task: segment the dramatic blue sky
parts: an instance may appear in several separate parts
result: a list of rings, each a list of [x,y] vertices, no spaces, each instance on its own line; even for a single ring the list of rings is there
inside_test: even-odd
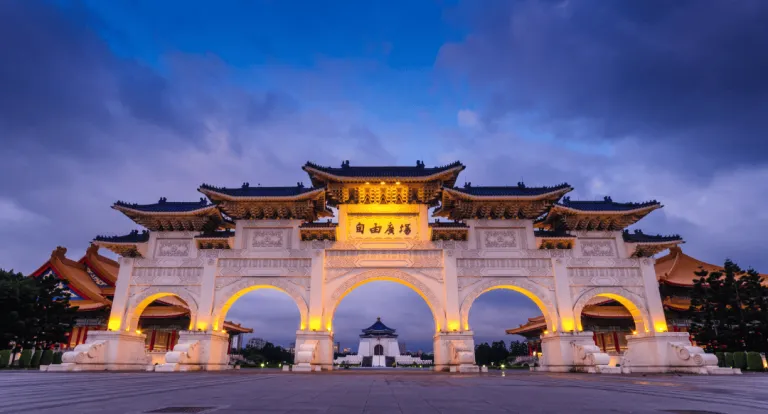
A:
[[[591,199],[610,195],[616,200],[639,201],[658,198],[666,206],[639,224],[646,232],[681,233],[688,253],[716,264],[728,256],[742,265],[768,270],[763,241],[767,225],[768,119],[768,2],[760,0],[530,1],[85,1],[26,1],[0,0],[0,138],[3,157],[0,173],[0,267],[30,272],[45,260],[56,245],[68,246],[72,258],[78,258],[96,234],[125,232],[137,226],[108,207],[117,199],[151,203],[160,198],[197,200],[199,183],[234,186],[244,181],[280,186],[308,180],[299,167],[308,160],[335,166],[346,158],[356,165],[413,164],[420,158],[430,165],[460,160],[468,166],[461,179],[478,184],[555,184],[565,181],[577,188],[572,197]],[[343,345],[352,344],[358,331],[380,316],[414,349],[430,347],[431,321],[428,309],[416,294],[398,284],[378,283],[364,286],[342,301],[334,326]],[[253,292],[236,303],[230,316],[256,328],[258,335],[280,343],[289,343],[299,319],[291,300],[275,292]],[[531,302],[512,292],[493,292],[480,297],[470,319],[481,341],[501,338],[505,327],[515,326],[536,312]]]

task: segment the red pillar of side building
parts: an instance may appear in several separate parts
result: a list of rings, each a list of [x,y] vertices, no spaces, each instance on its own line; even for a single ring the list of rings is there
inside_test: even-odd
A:
[[[157,332],[154,328],[151,333],[150,341],[149,346],[149,351],[151,352],[153,351],[156,337],[156,332]]]

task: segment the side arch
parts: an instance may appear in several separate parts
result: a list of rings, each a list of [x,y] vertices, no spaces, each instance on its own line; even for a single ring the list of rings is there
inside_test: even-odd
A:
[[[265,288],[278,290],[287,294],[293,299],[300,313],[300,329],[304,330],[307,324],[309,310],[307,302],[302,291],[303,289],[289,281],[272,278],[249,277],[217,290],[215,296],[215,301],[212,314],[212,322],[214,330],[219,330],[223,328],[224,321],[229,310],[234,303],[242,296],[252,291]]]
[[[584,308],[591,299],[597,296],[605,297],[615,300],[628,309],[634,321],[637,332],[647,332],[651,326],[649,314],[645,305],[644,298],[624,288],[618,287],[597,287],[586,290],[582,293],[575,302],[573,310],[578,330],[583,330],[581,319],[582,312]]]
[[[123,325],[127,331],[134,331],[138,329],[139,322],[141,315],[148,306],[157,299],[170,296],[174,296],[185,302],[190,312],[190,325],[189,330],[193,328],[196,322],[198,314],[198,304],[196,295],[182,287],[151,287],[132,296],[129,300],[126,315],[126,323]]]
[[[432,312],[435,323],[436,331],[440,331],[441,327],[445,327],[445,312],[440,301],[431,288],[430,288],[416,277],[402,270],[375,269],[362,272],[348,279],[332,293],[324,307],[324,319],[329,330],[331,326],[336,309],[344,297],[359,286],[375,281],[390,281],[401,284],[410,288],[423,298]]]
[[[521,293],[533,301],[540,309],[545,319],[548,330],[553,332],[557,330],[558,324],[558,313],[554,303],[554,299],[549,291],[545,290],[537,284],[521,278],[506,278],[504,279],[494,279],[480,282],[472,286],[462,302],[460,309],[461,324],[464,330],[469,330],[469,312],[475,300],[484,293],[492,290],[501,289],[506,289],[515,291]]]

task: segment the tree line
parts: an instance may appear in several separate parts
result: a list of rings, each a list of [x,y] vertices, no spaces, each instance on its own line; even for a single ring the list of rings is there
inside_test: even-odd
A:
[[[69,302],[70,296],[68,291],[61,285],[61,281],[54,275],[36,278],[26,277],[22,274],[0,269],[0,349],[21,348],[48,348],[55,344],[68,341],[67,334],[73,327],[78,307],[71,307]]]
[[[263,363],[268,366],[274,366],[280,364],[287,363],[289,364],[293,362],[293,353],[289,350],[269,342],[265,342],[261,347],[248,346],[237,352],[247,360],[256,365]]]
[[[690,333],[697,344],[710,352],[734,352],[743,351],[768,352],[768,287],[764,286],[760,275],[753,268],[745,271],[730,260],[726,260],[722,270],[711,272],[703,270],[694,273],[698,278],[694,281],[689,312],[691,319]]]
[[[476,365],[497,366],[504,364],[509,364],[508,360],[513,359],[518,356],[528,356],[528,345],[524,342],[515,340],[510,342],[508,349],[504,341],[494,341],[490,346],[487,342],[476,345],[475,350]]]

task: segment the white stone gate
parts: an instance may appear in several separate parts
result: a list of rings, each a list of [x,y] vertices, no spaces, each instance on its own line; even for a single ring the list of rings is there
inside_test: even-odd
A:
[[[573,189],[566,184],[553,187],[454,187],[456,178],[464,166],[458,163],[428,169],[420,161],[416,167],[351,167],[347,161],[338,169],[309,164],[305,165],[314,187],[260,187],[220,188],[204,185],[199,190],[213,202],[179,203],[164,201],[147,205],[116,203],[113,207],[150,230],[149,241],[134,241],[130,237],[98,238],[94,241],[122,255],[108,331],[90,333],[87,343],[66,354],[63,369],[147,369],[143,334],[137,330],[141,311],[154,300],[171,295],[181,298],[190,308],[190,325],[158,371],[225,369],[228,365],[227,338],[222,326],[231,305],[245,293],[262,288],[278,289],[292,297],[300,312],[294,371],[333,369],[333,317],[338,304],[349,292],[370,281],[385,280],[409,286],[427,302],[434,319],[435,369],[475,372],[474,341],[468,317],[473,303],[481,294],[494,289],[513,289],[533,300],[544,314],[548,328],[542,339],[543,355],[540,370],[565,371],[575,369],[592,372],[718,372],[715,358],[690,345],[687,333],[668,333],[651,257],[644,257],[682,241],[678,238],[644,236],[644,241],[625,240],[622,230],[661,205],[657,203],[576,202],[562,196]],[[608,357],[595,346],[590,332],[582,332],[580,316],[585,304],[596,295],[615,299],[628,308],[635,319],[637,333],[629,337],[629,350],[621,368],[608,367]],[[436,206],[433,215],[452,221],[429,223],[429,211]],[[321,222],[317,218],[336,216],[337,222]]]

